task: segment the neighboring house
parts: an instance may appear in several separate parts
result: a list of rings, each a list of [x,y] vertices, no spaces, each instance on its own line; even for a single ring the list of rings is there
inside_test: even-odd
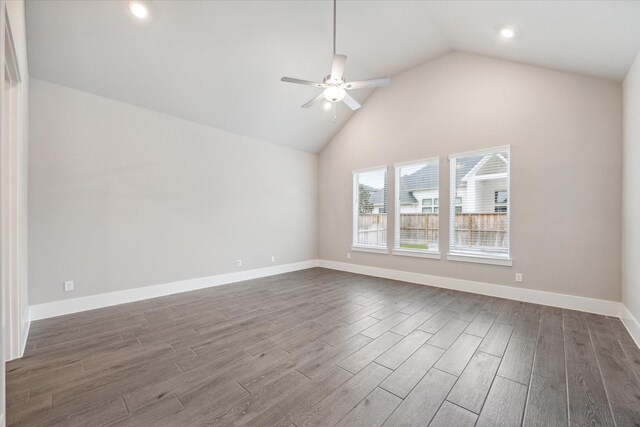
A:
[[[506,213],[508,205],[508,176],[509,160],[503,154],[497,153],[466,159],[465,165],[459,169],[461,178],[455,180],[458,182],[456,204],[456,212],[467,213]]]
[[[457,213],[498,213],[507,211],[508,183],[507,177],[508,165],[508,159],[499,154],[491,154],[466,158],[457,160],[455,209]],[[400,178],[400,213],[439,213],[440,199],[438,195],[438,167],[434,164],[429,164],[418,170]],[[383,190],[374,190],[376,199],[382,206]]]
[[[410,174],[401,177],[399,189],[400,195],[400,213],[439,213],[438,181],[438,168],[436,164],[431,163],[418,170]]]

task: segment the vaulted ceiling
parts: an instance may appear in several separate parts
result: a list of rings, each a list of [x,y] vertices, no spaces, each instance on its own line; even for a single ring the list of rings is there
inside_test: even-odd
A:
[[[344,104],[337,107],[335,124],[332,113],[319,106],[304,110],[299,107],[318,93],[316,88],[279,82],[282,75],[320,81],[329,71],[332,53],[332,1],[146,1],[151,16],[143,22],[130,15],[127,1],[71,1],[27,0],[27,25],[30,75],[41,79],[262,140],[312,152],[319,152],[353,113]],[[337,53],[347,54],[346,79],[357,80],[396,74],[451,51],[465,51],[540,66],[622,81],[640,48],[640,2],[624,1],[512,1],[435,2],[407,1],[338,1]],[[511,26],[517,30],[515,39],[504,41],[497,35],[503,26]],[[365,106],[370,90],[351,92]]]

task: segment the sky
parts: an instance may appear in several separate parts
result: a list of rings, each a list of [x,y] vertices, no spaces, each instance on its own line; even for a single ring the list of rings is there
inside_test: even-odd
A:
[[[376,189],[380,189],[384,187],[386,179],[386,169],[377,170],[366,172],[362,172],[358,174],[358,180],[359,184],[363,184],[372,187]]]

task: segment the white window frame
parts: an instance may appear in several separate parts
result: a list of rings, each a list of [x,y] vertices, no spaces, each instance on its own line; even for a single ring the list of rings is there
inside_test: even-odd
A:
[[[509,266],[513,266],[513,260],[511,254],[511,222],[512,218],[511,199],[512,188],[511,183],[511,168],[512,160],[511,145],[505,145],[486,149],[463,152],[449,155],[450,192],[449,197],[450,204],[449,215],[449,246],[447,256],[447,261],[452,261]],[[455,169],[451,167],[451,160],[457,157],[473,155],[494,154],[499,151],[506,151],[509,150],[509,160],[507,164],[508,196],[506,205],[508,218],[507,223],[506,237],[508,242],[508,251],[505,256],[487,254],[471,253],[467,253],[463,251],[456,251],[452,249],[452,245],[455,240],[455,230],[453,226],[455,222],[455,201],[457,189],[456,184],[456,173]]]
[[[387,164],[380,166],[363,169],[355,170],[352,171],[352,197],[353,201],[352,216],[352,234],[351,251],[384,254],[388,254],[388,230],[389,218],[388,209],[389,205],[388,196],[388,183],[389,173]],[[362,173],[377,171],[380,171],[385,169],[385,186],[387,187],[386,200],[387,230],[387,246],[367,245],[357,244],[358,236],[358,228],[357,224],[359,212],[359,186],[357,176]]]
[[[400,229],[399,231],[401,204],[399,199],[400,191],[400,168],[420,164],[438,162],[438,199],[441,200],[440,187],[440,168],[441,166],[440,157],[429,158],[393,164],[395,181],[394,184],[394,202],[395,206],[394,211],[395,215],[394,222],[394,244],[392,252],[393,255],[435,259],[441,259],[440,248],[441,240],[439,234],[438,239],[438,246],[435,251],[431,250],[405,249],[400,247]],[[438,217],[439,226],[441,224],[440,209],[439,208]],[[422,211],[422,202],[420,202],[420,208]],[[432,196],[432,209],[434,205]]]

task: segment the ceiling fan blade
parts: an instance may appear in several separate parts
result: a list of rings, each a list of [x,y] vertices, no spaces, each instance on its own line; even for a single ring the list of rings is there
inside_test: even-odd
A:
[[[324,98],[324,94],[322,93],[320,93],[320,94],[308,102],[301,106],[301,108],[308,108],[312,106]]]
[[[332,80],[338,80],[336,81],[342,80],[343,76],[346,59],[345,55],[334,54],[330,78]]]
[[[390,77],[383,77],[379,78],[361,81],[351,82],[346,83],[344,86],[345,89],[358,89],[376,87],[380,87],[388,85],[390,81]]]
[[[304,80],[287,77],[283,77],[282,76],[281,81],[286,82],[299,84],[313,86],[322,88],[326,86],[323,83],[315,82]]]
[[[361,108],[361,104],[360,104],[353,98],[348,94],[345,94],[343,101],[351,110],[356,110],[360,108]]]

